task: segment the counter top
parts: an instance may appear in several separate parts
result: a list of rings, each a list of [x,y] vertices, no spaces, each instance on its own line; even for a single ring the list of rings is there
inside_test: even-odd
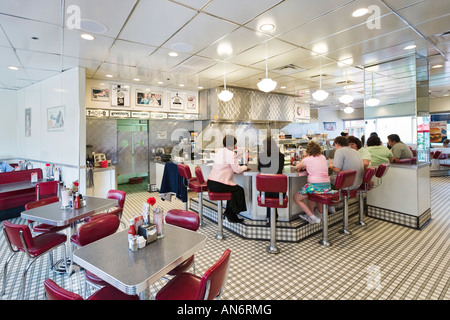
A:
[[[98,167],[94,167],[94,170],[92,171],[97,172],[112,170],[115,170],[115,166],[109,166],[105,168]]]
[[[283,169],[282,174],[284,174],[289,177],[294,177],[305,176],[308,174],[304,171],[299,174],[299,173],[295,171],[294,166],[288,165],[289,166],[284,166]],[[255,164],[249,164],[248,166],[251,170],[246,171],[242,174],[245,176],[251,176],[256,175],[260,173],[257,169],[258,166]]]

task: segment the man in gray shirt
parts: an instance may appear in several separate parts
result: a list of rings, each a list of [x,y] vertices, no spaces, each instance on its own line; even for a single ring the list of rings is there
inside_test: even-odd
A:
[[[395,162],[399,159],[412,158],[413,154],[410,148],[400,140],[400,137],[396,134],[392,134],[387,137],[388,139],[388,145],[391,146],[391,151],[393,155],[393,162]]]
[[[364,172],[364,166],[361,155],[360,156],[359,152],[349,147],[349,143],[347,138],[341,136],[337,136],[334,141],[334,146],[336,150],[334,156],[334,160],[329,159],[329,166],[333,171],[337,173],[341,171],[348,170],[356,170],[357,173],[355,179],[354,183],[350,189],[355,189],[359,188],[362,183]]]

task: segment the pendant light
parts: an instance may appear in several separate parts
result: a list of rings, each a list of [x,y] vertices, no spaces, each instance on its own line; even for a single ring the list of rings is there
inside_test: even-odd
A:
[[[257,83],[257,85],[259,89],[260,90],[267,93],[275,89],[277,82],[276,82],[268,77],[268,69],[267,62],[268,58],[267,49],[267,41],[266,43],[266,78],[262,79],[261,81]]]
[[[225,63],[224,66],[224,90],[223,90],[218,94],[218,98],[223,101],[225,102],[230,101],[233,97],[234,94],[228,90],[226,89],[226,85],[225,68]]]
[[[322,84],[321,77],[322,79],[321,63],[320,65],[320,85],[319,90],[315,91],[312,95],[314,99],[318,101],[322,101],[328,98],[329,93],[324,90],[322,90]]]
[[[347,71],[346,69],[345,73],[346,77],[346,81],[345,90],[346,93],[339,98],[339,101],[344,104],[348,104],[352,102],[354,100],[353,96],[349,95],[348,93],[347,84],[348,86]],[[353,110],[350,112],[349,113],[353,112]]]
[[[353,113],[354,109],[354,108],[349,105],[347,107],[342,110],[347,114],[349,114]]]
[[[366,104],[371,107],[378,106],[380,102],[380,100],[374,97],[374,87],[373,76],[373,72],[372,75],[372,97],[370,99],[366,100]]]

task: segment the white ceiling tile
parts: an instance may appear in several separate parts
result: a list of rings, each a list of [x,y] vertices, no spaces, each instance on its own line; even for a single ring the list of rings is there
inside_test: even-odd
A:
[[[74,5],[78,6],[80,13],[80,18],[94,21],[100,23],[108,28],[106,32],[101,34],[105,36],[116,37],[120,31],[122,26],[125,22],[132,10],[137,0],[130,0],[126,1],[120,0],[65,0],[65,13],[66,11],[65,20],[65,26],[68,28],[67,21],[70,17],[71,13],[67,13],[67,9],[71,6]],[[109,10],[104,8],[112,8]]]
[[[197,11],[185,7],[166,0],[154,0],[150,1],[140,1],[130,18],[123,29],[119,36],[120,39],[128,40],[145,44],[156,46],[160,46],[166,41],[177,31],[197,14]]]
[[[434,35],[439,35],[445,32],[446,32],[450,31],[450,13],[447,15],[418,24],[414,26],[420,33],[426,37]]]
[[[98,61],[83,59],[71,57],[63,57],[63,69],[65,70],[70,69],[76,67],[82,67],[86,69],[86,74],[93,74],[98,68],[102,62]]]
[[[37,1],[33,0],[15,0],[13,1],[2,1],[0,9],[0,13],[2,13],[14,16],[55,24],[61,26],[61,0],[41,0]]]
[[[209,79],[216,79],[220,77],[223,77],[224,74],[227,74],[238,70],[243,68],[243,67],[236,65],[224,62],[221,62],[199,73],[199,77],[203,77]]]
[[[192,56],[187,59],[173,68],[172,67],[171,72],[187,74],[187,75],[191,75],[195,74],[212,66],[213,65],[219,63],[215,60],[214,60],[206,58],[194,56]]]
[[[103,61],[108,54],[111,47],[115,39],[97,35],[95,35],[95,40],[89,41],[90,40],[85,40],[80,37],[83,32],[75,29],[72,30],[66,29],[64,31],[64,48],[63,55],[73,57],[78,57],[82,59],[95,60],[99,60]]]
[[[249,49],[258,44],[269,39],[269,36],[259,32],[255,32],[245,28],[241,27],[225,37],[198,53],[198,55],[214,59],[218,59],[220,60],[225,59],[244,51]],[[228,47],[227,54],[221,54],[220,50],[224,46]]]
[[[387,4],[395,10],[397,10],[413,5],[427,0],[385,0]]]
[[[202,9],[205,5],[211,1],[212,0],[175,0],[172,2],[176,2],[197,10],[198,10]]]
[[[40,69],[54,71],[62,71],[61,60],[61,56],[62,55],[23,50],[17,50],[17,55],[21,62],[24,67],[27,68]]]
[[[158,48],[156,47],[134,43],[121,40],[117,40],[112,47],[110,51],[108,56],[105,61],[111,63],[122,64],[131,66],[135,66],[139,64],[149,56],[153,52]]]
[[[415,5],[399,10],[398,9],[398,13],[411,24],[414,25],[418,24],[422,22],[430,20],[437,17],[450,14],[450,1],[444,0],[427,0],[419,3]]]
[[[270,8],[279,3],[283,1],[279,0],[248,0],[244,1],[240,0],[229,0],[225,1],[215,0],[210,3],[204,10],[204,11],[212,14],[218,17],[220,17],[239,24],[243,24],[253,19]],[[238,10],[235,8],[239,8]]]
[[[168,49],[173,49],[172,45],[179,43],[184,43],[192,46],[192,50],[188,53],[195,53],[203,49],[214,42],[230,33],[238,27],[236,25],[203,13],[200,13],[188,23],[183,29],[178,32],[168,41],[162,46]]]
[[[313,2],[309,0],[286,0],[271,10],[261,15],[245,25],[255,30],[259,30],[260,26],[264,24],[274,24],[276,28],[272,31],[267,33],[269,34],[278,35],[314,19],[343,5],[353,2],[352,0],[322,0]]]
[[[48,78],[56,75],[59,74],[60,71],[55,71],[38,69],[28,68],[27,67],[26,71],[30,80],[35,81],[41,81]]]
[[[256,46],[238,54],[226,60],[232,63],[244,65],[252,65],[265,59],[266,56],[270,58],[276,56],[280,55],[293,50],[297,49],[297,47],[275,38]]]
[[[6,35],[14,48],[28,50],[51,53],[61,53],[61,48],[60,43],[62,28],[56,25],[13,17],[0,15],[0,23]],[[33,40],[32,37],[38,37],[38,40]]]
[[[191,56],[191,55],[183,53],[179,53],[177,57],[169,56],[169,53],[173,50],[169,50],[164,48],[160,48],[154,52],[146,59],[140,64],[137,66],[142,68],[151,69],[165,71],[170,71],[174,67],[185,60]]]

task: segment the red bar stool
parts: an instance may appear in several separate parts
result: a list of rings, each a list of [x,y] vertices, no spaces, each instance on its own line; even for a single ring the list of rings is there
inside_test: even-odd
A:
[[[359,192],[359,221],[356,223],[362,226],[366,226],[367,224],[363,221],[364,211],[364,195],[368,193],[367,192],[373,188],[373,182],[371,181],[376,172],[376,167],[370,167],[366,169],[366,170],[363,177],[363,181],[361,185],[358,190]]]
[[[382,179],[386,174],[388,171],[389,167],[389,163],[383,163],[378,166],[375,175],[375,177],[378,178],[378,184],[373,186],[375,188],[381,185],[382,183]]]
[[[319,203],[323,205],[322,234],[323,234],[322,239],[318,243],[324,246],[328,246],[332,244],[328,240],[328,206],[335,205],[343,200],[341,196],[341,190],[351,187],[353,185],[356,175],[356,170],[345,170],[338,173],[335,182],[334,189],[339,190],[339,194],[308,194],[308,200],[313,201]]]
[[[276,245],[276,223],[275,208],[286,208],[288,203],[288,198],[284,195],[287,191],[287,176],[283,174],[258,174],[256,177],[256,189],[260,192],[260,196],[257,197],[258,205],[262,207],[270,207],[270,217],[271,221],[270,228],[270,245],[267,249],[267,252],[275,254],[280,252],[279,248]],[[265,195],[266,192],[278,193],[280,195],[276,198],[266,198]]]
[[[207,184],[205,180],[204,179],[200,166],[196,166],[195,171],[196,181],[191,181],[189,184],[190,189],[198,194],[198,196],[199,210],[198,210],[200,221],[200,226],[203,227],[205,226],[203,219],[203,192],[208,191]]]
[[[412,158],[405,158],[403,159],[398,159],[394,162],[397,164],[411,165],[412,163]]]
[[[208,195],[210,200],[213,201],[218,201],[218,217],[217,215],[218,221],[218,233],[215,238],[218,240],[223,240],[227,237],[223,234],[223,218],[222,205],[222,201],[230,201],[232,197],[232,193],[224,193],[212,192],[208,190]]]

